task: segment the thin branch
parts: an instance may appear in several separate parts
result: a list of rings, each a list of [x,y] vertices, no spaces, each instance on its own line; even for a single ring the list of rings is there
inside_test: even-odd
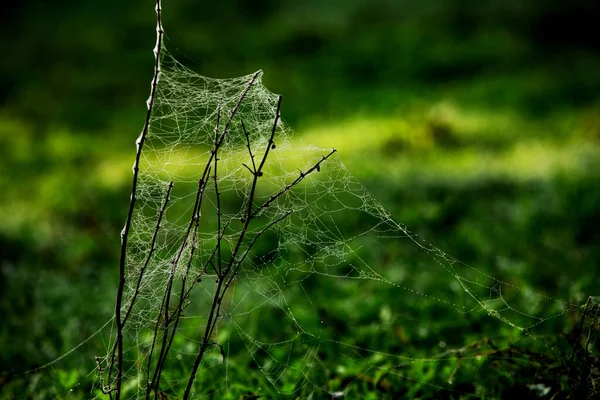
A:
[[[253,213],[252,208],[253,199],[258,175],[255,175],[250,195],[247,215],[244,226],[229,264],[226,270],[228,274],[234,265],[235,259],[242,241],[245,236],[250,221],[258,216],[261,212],[267,208],[277,199],[299,183],[308,175],[315,171],[320,171],[320,165],[336,152],[336,149],[332,149],[330,153],[323,157],[312,167],[305,172],[300,172],[300,176],[291,183],[287,185],[284,189],[271,197]],[[252,247],[257,239],[268,229],[288,216],[293,212],[291,210],[280,218],[270,223],[265,229],[261,230],[249,245],[241,260],[238,262],[233,274],[226,285],[226,290],[232,282],[234,276],[237,275],[237,269]],[[262,162],[259,171],[263,164],[269,151],[266,151]],[[269,142],[272,143],[273,133]]]
[[[242,167],[243,166],[249,170],[251,174],[253,174],[254,176],[255,172],[256,171],[254,171],[244,163],[242,163]]]
[[[287,185],[283,190],[274,195],[260,207],[253,214],[249,214],[248,221],[255,218],[258,214],[271,205],[274,201],[299,183],[308,175],[315,171],[320,171],[320,165],[336,152],[336,148],[332,150],[328,155],[324,156],[312,167],[305,172],[301,172],[299,177],[295,179],[292,183]],[[238,272],[239,267],[246,257],[260,236],[273,227],[273,226],[289,216],[293,211],[292,209],[276,220],[272,221],[260,231],[253,239],[240,259],[240,260],[235,263],[235,267],[231,262],[228,267],[228,271],[233,266],[233,272],[230,276],[226,285],[224,291],[228,289]],[[232,262],[235,260],[235,254],[232,258]]]
[[[176,256],[173,260],[165,292],[157,318],[151,351],[148,360],[148,373],[151,365],[152,353],[154,349],[158,333],[158,327],[160,323],[160,318],[164,313],[163,326],[163,332],[162,341],[156,367],[150,384],[147,388],[146,398],[148,398],[153,387],[155,388],[155,392],[158,393],[158,387],[160,379],[160,373],[167,355],[167,346],[169,327],[172,320],[169,315],[169,308],[172,291],[173,282],[177,266],[178,266],[184,251],[188,246],[188,239],[193,226],[198,226],[201,205],[204,192],[206,187],[207,177],[210,173],[211,166],[207,164],[202,177],[198,182],[198,187],[194,205],[188,226],[181,245]],[[193,240],[196,239],[194,234]],[[193,243],[192,245],[192,253],[193,251]]]
[[[160,210],[156,226],[152,237],[150,250],[145,262],[143,266],[140,271],[134,294],[130,303],[129,307],[123,320],[123,325],[126,323],[129,317],[140,291],[141,283],[146,270],[153,255],[156,249],[156,242],[161,225],[162,220],[169,201],[171,192],[174,185],[173,181],[171,181],[168,186],[167,192],[162,206]]]
[[[258,168],[256,171],[257,174],[260,174],[268,156],[270,150],[275,148],[274,143],[274,137],[278,124],[280,117],[280,112],[282,97],[283,96],[279,95],[278,100],[274,121],[268,143],[266,147],[264,155]]]
[[[217,221],[217,269],[220,274],[222,261],[220,234],[221,232],[221,222],[222,215],[221,202],[221,198],[218,185],[218,162],[219,158],[218,156],[219,146],[217,146],[218,141],[219,121],[220,123],[221,108],[219,104],[217,120],[214,132],[215,134],[215,141],[213,153],[214,155],[214,170],[213,175],[215,191],[216,201],[217,211],[216,209]]]
[[[280,218],[272,221],[262,229],[257,234],[252,240],[247,247],[245,251],[240,258],[233,267],[233,272],[230,276],[225,286],[224,292],[228,289],[238,272],[239,268],[257,241],[264,233],[283,220],[293,213],[293,209],[283,214]]]
[[[218,127],[220,119],[221,110],[220,105],[217,120],[217,126],[215,130],[215,145],[212,151],[199,184],[193,215],[178,254],[173,263],[170,277],[167,283],[167,288],[159,316],[164,311],[164,328],[163,341],[160,352],[157,367],[154,372],[151,384],[147,391],[147,397],[150,391],[153,385],[158,392],[158,384],[160,380],[160,373],[169,348],[168,343],[171,342],[168,338],[169,323],[174,319],[168,317],[169,307],[174,271],[179,262],[184,249],[187,245],[187,242],[194,219],[198,223],[204,190],[205,190],[212,163],[216,166],[218,151],[224,140],[228,132],[229,126],[249,90],[253,85],[255,81],[262,71],[258,70],[252,77],[232,110],[228,120],[221,134],[218,136]],[[176,310],[182,310],[184,299],[180,298],[180,303]],[[157,331],[156,329],[152,347],[154,349]],[[151,359],[149,357],[148,364],[150,368]]]
[[[216,324],[218,313],[220,309],[220,299],[219,295],[223,285],[223,280],[218,278],[217,286],[207,321],[205,332],[200,349],[193,365],[183,397],[183,400],[187,400],[189,397],[193,383],[201,361],[202,359]]]
[[[225,137],[228,132],[229,127],[239,108],[241,104],[245,98],[249,90],[254,84],[254,83],[258,77],[262,72],[262,70],[258,70],[253,76],[242,93],[236,104],[232,110],[223,130],[218,140],[218,146],[220,147]]]
[[[259,167],[254,174],[252,186],[248,198],[248,209],[244,224],[228,265],[219,276],[208,319],[203,340],[199,351],[194,362],[183,397],[184,400],[188,400],[194,380],[208,343],[217,321],[220,309],[221,295],[221,291],[223,287],[224,278],[229,272],[239,250],[244,238],[251,219],[252,204],[260,171],[268,155],[268,150],[271,146],[279,117],[279,113],[281,102],[281,95],[279,99],[271,136],[268,147]],[[212,153],[213,158],[217,148],[222,142],[235,112],[239,107],[254,79],[258,76],[257,73],[253,77],[250,83],[242,95],[235,107],[224,129],[220,139]],[[247,136],[247,132],[244,126],[244,130]],[[221,242],[219,239],[217,245]]]
[[[192,368],[184,394],[183,399],[188,400],[193,383],[201,361],[205,352],[211,336],[217,323],[224,292],[231,282],[230,278],[224,289],[223,285],[226,277],[230,272],[246,234],[249,224],[252,219],[252,206],[255,194],[258,178],[262,173],[262,169],[265,163],[271,148],[274,148],[273,140],[274,136],[280,116],[281,96],[279,97],[271,135],[266,149],[264,155],[258,168],[255,168],[252,185],[248,197],[248,208],[246,213],[246,217],[242,219],[244,224],[239,236],[235,247],[231,254],[231,258],[227,266],[219,277],[205,331],[201,346]],[[249,143],[249,137],[244,125],[243,128],[247,139],[248,147],[252,159],[252,155]],[[238,107],[241,101],[235,106]]]
[[[255,157],[251,150],[250,140],[249,138],[249,134],[246,129],[246,128],[244,123],[242,119],[241,124],[241,125],[245,135],[247,148],[249,153],[250,158],[252,162],[252,169],[251,169],[245,164],[241,164],[244,166],[248,169],[249,169],[251,173],[256,174],[256,166],[254,158]]]
[[[270,137],[262,159],[259,165],[255,170],[251,187],[248,195],[246,215],[242,219],[243,224],[244,224],[237,242],[232,254],[231,258],[225,270],[225,276],[229,273],[241,246],[249,225],[251,221],[254,217],[252,212],[252,208],[254,200],[258,179],[262,174],[262,169],[265,163],[272,145],[277,126],[280,116],[280,111],[282,96],[279,96],[273,124]],[[246,137],[248,137],[247,131],[244,129]],[[250,149],[249,144],[248,147]]]
[[[137,146],[136,156],[133,168],[133,175],[132,188],[128,213],[124,228],[121,235],[121,246],[119,270],[119,283],[115,308],[115,316],[117,332],[117,375],[115,385],[116,400],[120,400],[123,371],[123,327],[124,323],[121,318],[121,311],[125,281],[125,263],[127,251],[128,236],[131,227],[131,223],[135,206],[139,167],[142,150],[149,128],[160,72],[160,55],[164,33],[161,20],[161,0],[156,0],[156,8],[157,22],[156,26],[157,36],[156,45],[154,49],[155,62],[150,94],[147,104],[147,112],[145,122],[141,133],[136,142]]]
[[[307,176],[316,170],[316,171],[320,171],[320,165],[336,152],[336,149],[332,149],[330,153],[323,157],[312,167],[305,172],[301,171],[298,177],[291,183],[287,185],[279,192],[273,195],[264,203],[253,213],[251,214],[251,218],[257,217],[263,210],[267,208],[276,200],[292,188],[298,184]]]
[[[187,279],[194,255],[196,238],[199,225],[200,214],[200,210],[202,202],[202,196],[200,196],[199,203],[195,212],[193,237],[192,238],[192,246],[184,274],[183,273],[179,302],[171,318],[173,324],[170,334],[165,330],[165,335],[163,338],[163,345],[161,353],[163,356],[159,361],[155,374],[156,379],[155,386],[155,391],[157,394],[162,371],[166,357],[170,350],[175,336],[179,320],[184,307],[184,303],[188,297],[189,292],[185,293],[185,288]],[[218,191],[218,150],[220,146],[217,142],[221,112],[221,106],[219,105],[216,124],[214,132],[215,134],[215,145],[210,160],[214,160],[213,165],[214,170],[213,174],[217,199],[218,230],[217,239],[217,249],[219,266],[221,261],[220,242],[222,237],[221,232],[220,193]],[[202,190],[202,194],[206,186],[206,182]],[[224,232],[229,221],[223,229]]]
[[[167,192],[163,203],[160,210],[156,226],[152,238],[149,252],[138,276],[138,279],[134,293],[122,323],[123,326],[125,326],[139,294],[142,281],[150,261],[155,251],[155,245],[161,225],[162,219],[168,204],[173,186],[173,181],[171,181],[168,186]],[[113,364],[115,355],[117,348],[117,342],[115,342],[111,352],[111,361],[109,365]]]

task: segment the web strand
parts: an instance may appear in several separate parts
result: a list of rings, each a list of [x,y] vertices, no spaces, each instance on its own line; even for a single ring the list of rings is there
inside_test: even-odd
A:
[[[182,359],[182,365],[195,364],[190,376],[196,377],[198,369],[219,367],[210,361],[213,350],[223,364],[228,362],[221,333],[238,337],[226,346],[229,354],[245,350],[266,380],[281,393],[327,392],[326,372],[349,361],[362,367],[341,390],[379,371],[399,375],[407,363],[445,362],[459,354],[462,361],[475,360],[482,349],[468,346],[454,337],[455,347],[445,352],[431,350],[432,358],[421,359],[412,349],[403,351],[400,344],[411,341],[429,343],[434,337],[447,337],[431,315],[419,315],[423,301],[438,313],[453,314],[465,324],[479,324],[482,319],[493,321],[491,331],[501,326],[514,331],[513,340],[532,333],[538,325],[565,314],[571,305],[487,273],[485,269],[462,264],[417,236],[394,218],[348,171],[335,150],[300,144],[280,118],[281,97],[270,92],[261,84],[262,71],[233,79],[212,79],[198,75],[177,62],[163,49],[161,57],[161,72],[141,155],[126,256],[122,306],[123,382],[130,382],[127,398],[158,396],[166,390],[191,396],[203,385],[187,377],[160,379],[177,364],[173,359]],[[113,365],[117,340],[112,341],[107,356],[101,359],[104,383],[115,380]],[[336,331],[336,326],[354,326],[361,330],[372,330],[373,340]]]

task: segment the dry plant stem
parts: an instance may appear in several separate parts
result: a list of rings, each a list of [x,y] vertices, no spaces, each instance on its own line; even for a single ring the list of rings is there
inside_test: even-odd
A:
[[[172,264],[167,285],[156,322],[152,344],[147,363],[147,368],[148,376],[150,376],[151,365],[153,352],[156,346],[156,341],[159,336],[158,334],[162,320],[164,330],[157,363],[154,373],[146,389],[146,398],[149,398],[151,390],[154,388],[158,394],[158,387],[162,368],[168,352],[166,346],[171,319],[169,316],[169,307],[172,288],[176,268],[179,263],[184,250],[188,244],[188,238],[193,227],[198,225],[194,223],[198,218],[200,208],[206,184],[206,176],[210,174],[210,166],[208,166],[199,182],[191,218],[181,246]],[[190,258],[193,257],[194,243],[192,243],[192,248]],[[192,239],[195,243],[195,232]]]
[[[305,172],[301,171],[298,177],[291,183],[287,185],[279,192],[273,195],[251,215],[251,219],[257,217],[263,210],[267,208],[276,200],[283,195],[293,187],[302,181],[304,178],[315,170],[320,171],[320,165],[325,161],[338,150],[332,148],[332,151],[326,155],[322,156],[321,160],[312,167]]]
[[[129,317],[137,298],[139,294],[140,288],[145,272],[156,249],[156,242],[161,225],[161,223],[169,201],[171,192],[174,185],[173,181],[170,181],[168,187],[164,202],[160,210],[156,226],[151,241],[151,245],[150,250],[142,268],[141,268],[136,285],[135,291],[124,318],[123,319],[123,325],[125,325]]]
[[[147,104],[147,113],[143,129],[136,143],[137,147],[135,162],[133,168],[133,177],[130,204],[125,225],[121,235],[121,246],[119,270],[119,282],[115,310],[115,316],[117,332],[117,375],[115,385],[115,395],[117,400],[120,399],[123,374],[123,327],[124,323],[121,317],[121,310],[123,299],[123,293],[125,285],[125,262],[126,258],[128,237],[136,200],[136,194],[139,169],[139,163],[144,142],[149,129],[153,106],[160,73],[160,55],[162,43],[163,31],[161,20],[161,0],[156,0],[156,7],[157,23],[156,27],[157,35],[156,45],[154,49],[155,62],[150,95]],[[114,360],[111,360],[110,367],[111,369]]]
[[[179,303],[174,311],[175,317],[169,316],[169,308],[173,282],[176,269],[180,262],[182,254],[188,246],[188,241],[192,227],[194,227],[193,240],[195,242],[196,233],[199,223],[203,195],[207,186],[212,167],[217,168],[218,151],[226,136],[231,123],[248,92],[262,71],[259,70],[252,76],[233,109],[221,133],[219,135],[219,127],[221,115],[221,107],[219,106],[215,131],[214,147],[199,182],[192,214],[187,230],[177,255],[171,267],[169,278],[157,320],[152,344],[147,363],[147,372],[150,377],[152,358],[158,336],[159,327],[162,317],[163,327],[162,341],[156,367],[146,390],[146,398],[149,398],[151,391],[155,389],[155,396],[158,396],[160,379],[163,367],[174,337],[179,318],[183,309],[183,305],[188,296],[189,292],[179,298]],[[181,292],[183,295],[195,245],[193,242],[188,265],[182,279],[182,288]],[[215,172],[215,185],[217,185],[217,173]],[[219,232],[218,239],[219,244],[222,237]],[[221,230],[221,222],[219,217],[219,230]],[[220,215],[220,201],[218,211]],[[173,320],[175,325],[170,326]],[[217,194],[219,188],[216,186]],[[217,250],[221,250],[219,245]]]
[[[173,182],[171,181],[168,186],[167,192],[159,213],[156,226],[153,235],[149,252],[143,265],[139,273],[134,294],[130,302],[122,322],[122,326],[125,326],[137,299],[141,285],[145,272],[156,249],[155,246],[162,220],[168,204],[173,186]],[[117,349],[117,342],[114,343],[111,353],[111,361],[110,365],[112,366],[112,361],[114,361],[115,353]],[[105,390],[103,386],[104,395],[114,391],[114,388]]]
[[[204,267],[194,278],[189,288],[186,289],[185,284],[185,280],[182,279],[182,295],[179,297],[186,300],[197,283],[201,282],[202,278],[208,269],[208,265],[212,265],[212,261],[216,255],[216,246],[215,246]],[[184,302],[180,301],[177,307],[174,312],[180,315],[185,307]],[[217,240],[222,240],[225,231],[233,220],[229,220],[223,225],[223,230],[220,236]],[[191,264],[191,259],[188,264],[184,278],[188,275]]]
[[[201,273],[197,276],[190,286],[190,287],[186,292],[186,282],[192,262],[192,258],[190,255],[186,268],[186,272],[182,278],[182,282],[179,300],[179,302],[175,310],[174,309],[172,320],[174,321],[169,340],[166,349],[167,355],[172,345],[177,329],[178,323],[185,307],[185,301],[188,297],[196,283],[198,282],[202,275],[206,272],[207,268],[205,267]],[[216,247],[208,261],[211,262],[216,253]],[[231,221],[227,221],[223,227],[223,231],[226,229]],[[196,234],[198,226],[196,225],[194,233],[194,238]],[[223,236],[221,233],[217,240],[221,240]]]
[[[203,197],[208,181],[208,176],[210,176],[211,166],[209,161],[206,166],[203,176],[199,182],[197,194],[191,219],[183,242],[176,259],[173,264],[165,297],[165,314],[163,340],[159,357],[152,381],[154,383],[155,397],[158,396],[162,370],[173,341],[186,297],[183,297],[188,274],[191,266],[195,250],[197,232],[199,225],[201,208]],[[171,296],[173,279],[176,267],[179,265],[182,254],[187,245],[190,230],[193,225],[191,249],[185,271],[182,277],[182,285],[179,299],[179,303],[171,318],[168,317],[169,300]],[[215,128],[215,138],[214,147],[210,159],[213,160],[213,174],[217,199],[217,209],[220,210],[220,197],[218,192],[217,167],[219,143],[219,128],[221,113],[221,107],[219,104],[217,116],[217,122]],[[218,232],[217,251],[219,255],[219,264],[220,260],[221,215],[218,212]],[[152,387],[150,385],[147,389],[147,397]],[[170,326],[173,320],[173,327]]]
[[[208,265],[212,265],[212,261],[216,255],[217,248],[215,246],[204,267],[194,278],[189,286],[186,290],[185,283],[185,279],[182,279],[182,289],[180,299],[184,300],[187,299],[197,283],[201,282],[202,278],[208,269]],[[174,311],[174,314],[177,313],[176,320],[178,320],[185,307],[184,301],[180,301],[178,305]],[[222,240],[225,231],[228,227],[232,220],[228,220],[223,226],[223,230],[220,236],[217,240]],[[191,260],[187,264],[186,274],[184,277],[188,276],[190,265],[191,267]],[[216,274],[216,269],[212,268],[215,270]]]
[[[251,214],[251,206],[248,210],[248,220],[256,218],[260,213],[271,205],[275,200],[283,195],[293,187],[300,183],[305,177],[314,171],[320,171],[320,165],[336,152],[336,149],[332,149],[332,151],[325,156],[324,156],[312,167],[305,172],[301,171],[299,177],[295,179],[292,183],[286,185],[284,189],[272,196],[262,205],[255,212]],[[263,228],[252,240],[244,253],[236,263],[234,273],[229,278],[224,291],[230,286],[238,272],[240,266],[260,236],[272,227],[286,218],[294,211],[290,210],[281,217],[273,221]],[[266,153],[263,159],[263,164],[266,157]],[[250,147],[248,144],[248,148],[251,155]]]
[[[221,222],[222,214],[221,209],[220,194],[218,186],[218,152],[219,148],[218,143],[218,138],[219,126],[221,110],[220,105],[217,116],[217,121],[215,129],[214,150],[214,171],[213,173],[215,192],[217,211],[217,246],[217,273],[221,272],[222,257],[221,250],[221,240],[219,239],[221,236]]]
[[[184,394],[183,399],[187,400],[191,392],[191,389],[201,361],[203,357],[217,322],[222,296],[221,290],[223,289],[224,278],[229,272],[230,268],[236,257],[246,232],[251,219],[252,206],[258,178],[261,174],[261,169],[265,161],[272,144],[273,138],[280,116],[281,96],[279,96],[276,113],[271,135],[262,161],[258,169],[254,169],[252,186],[248,198],[248,209],[245,217],[243,220],[244,225],[237,242],[235,249],[232,253],[229,264],[222,274],[219,274],[211,308],[207,322],[203,339],[200,348],[193,365]],[[249,151],[252,156],[252,154],[249,143],[248,134],[244,126]],[[221,212],[218,208],[217,213]]]
[[[221,306],[225,295],[238,273],[242,263],[260,236],[275,225],[289,216],[294,210],[287,211],[280,217],[272,221],[260,230],[247,246],[242,255],[238,257],[250,223],[265,209],[269,207],[274,201],[302,181],[307,175],[316,170],[320,171],[320,165],[337,150],[333,149],[328,155],[322,157],[315,165],[305,172],[301,172],[299,177],[292,182],[253,212],[253,205],[258,179],[263,175],[262,171],[270,150],[275,148],[274,143],[274,137],[280,116],[281,95],[280,95],[270,138],[259,166],[256,167],[248,133],[243,123],[242,125],[246,139],[247,148],[252,162],[252,169],[243,164],[253,175],[252,185],[247,198],[248,206],[245,215],[242,219],[243,226],[226,268],[219,270],[218,277],[211,307],[200,348],[197,355],[183,396],[184,400],[189,398],[195,377],[204,355],[208,347],[215,344],[210,341],[219,320]],[[216,211],[220,213],[220,208]]]

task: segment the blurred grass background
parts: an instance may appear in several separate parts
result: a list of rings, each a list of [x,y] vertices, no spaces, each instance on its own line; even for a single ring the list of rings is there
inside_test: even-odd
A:
[[[337,147],[350,170],[412,230],[460,260],[496,274],[514,274],[538,291],[580,304],[599,287],[600,232],[600,46],[593,29],[600,14],[600,4],[590,0],[473,1],[307,0],[302,2],[225,0],[208,4],[183,0],[163,3],[167,49],[189,68],[209,77],[232,77],[263,69],[265,86],[284,95],[283,118],[304,141],[323,147]],[[0,72],[0,371],[26,370],[58,357],[97,330],[113,313],[120,231],[126,215],[135,140],[142,126],[152,71],[155,17],[153,1],[87,2],[68,0],[60,4],[44,1],[15,2],[5,9],[0,31],[3,54]],[[58,387],[68,387],[94,368],[93,355],[103,353],[103,343],[93,341],[46,373],[19,381],[21,395],[42,398],[60,396]],[[9,398],[18,392],[13,388],[5,392]]]

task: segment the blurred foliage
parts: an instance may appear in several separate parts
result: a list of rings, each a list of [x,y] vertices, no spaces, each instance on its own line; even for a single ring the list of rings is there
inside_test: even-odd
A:
[[[600,46],[595,34],[600,3],[589,0],[476,1],[312,0],[293,2],[277,0],[211,2],[180,1],[163,3],[167,48],[187,66],[209,77],[237,76],[263,68],[267,87],[285,95],[283,118],[309,143],[339,148],[350,170],[412,230],[463,261],[557,297],[583,304],[598,286],[600,202]],[[93,334],[113,313],[119,238],[127,204],[135,139],[142,124],[151,75],[155,19],[152,1],[96,2],[37,0],[6,5],[0,31],[4,56],[0,68],[0,324],[0,371],[24,371],[56,358]],[[455,376],[455,392],[444,392],[449,399],[462,392],[499,398],[520,393],[536,373],[541,382],[555,382],[568,394],[562,362],[577,350],[577,357],[588,357],[576,346],[576,328],[549,324],[546,332],[562,350],[550,361],[528,353],[526,363],[484,360],[476,371],[453,371],[443,363],[407,367],[403,375],[365,376],[348,364],[344,370],[324,371],[332,392],[354,381],[349,398],[371,395],[436,398],[435,376]],[[0,396],[7,398],[87,397],[94,355],[103,352],[102,333],[77,352],[41,373],[11,380],[0,377]],[[251,361],[241,358],[229,362],[232,398],[278,397],[259,374],[246,374]],[[435,310],[415,305],[415,315],[435,317]],[[417,352],[417,338],[406,338],[407,352]],[[476,332],[463,341],[488,346]],[[352,340],[368,340],[372,332],[356,331]],[[365,308],[363,318],[377,318],[377,311]],[[439,321],[442,329],[452,329],[452,319]],[[338,320],[340,330],[349,329],[348,321]]]

